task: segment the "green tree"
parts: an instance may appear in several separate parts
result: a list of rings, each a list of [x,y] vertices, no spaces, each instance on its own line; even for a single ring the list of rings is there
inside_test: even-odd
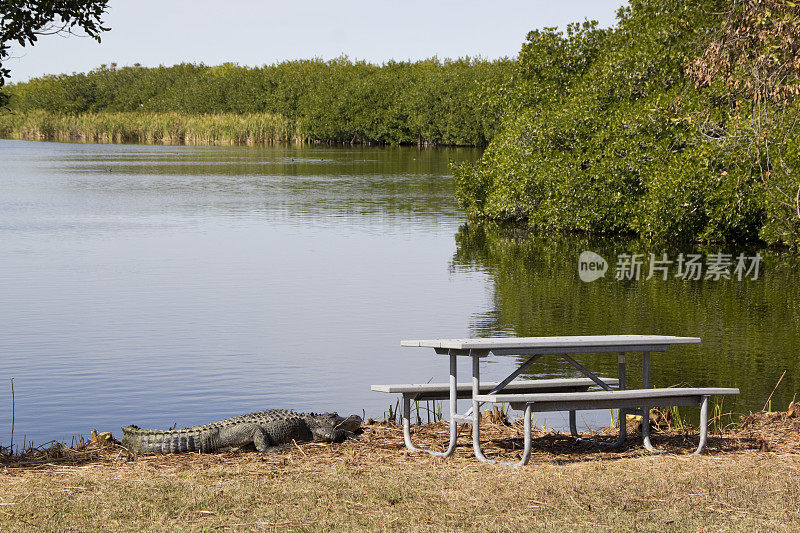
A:
[[[732,0],[722,14],[724,23],[702,53],[688,65],[687,72],[713,111],[699,114],[695,118],[702,136],[708,143],[728,152],[742,155],[739,164],[746,171],[759,177],[765,195],[766,223],[761,232],[765,240],[800,245],[800,112],[797,96],[800,92],[800,5],[792,0]]]
[[[20,46],[33,45],[41,34],[72,33],[77,29],[100,42],[100,34],[108,29],[104,27],[101,19],[107,9],[108,0],[0,0],[0,89],[4,86],[6,78],[10,77],[10,71],[3,64],[10,52],[10,43],[17,42]],[[0,91],[0,106],[6,106],[9,97]]]
[[[544,232],[632,233],[661,240],[716,241],[770,240],[787,242],[784,234],[769,238],[764,231],[773,215],[766,205],[761,177],[750,168],[747,149],[712,140],[731,117],[730,107],[713,92],[696,90],[685,69],[720,32],[729,3],[722,0],[633,0],[618,12],[618,26],[599,31],[593,23],[570,26],[565,34],[552,29],[531,32],[519,55],[510,83],[503,84],[494,108],[503,108],[503,125],[478,163],[455,168],[459,201],[472,215],[497,219],[526,220],[530,226]],[[785,161],[793,157],[796,135],[789,138]]]
[[[390,61],[380,65],[341,57],[328,61],[317,59],[288,61],[254,68],[229,63],[217,66],[190,64],[151,68],[104,65],[87,73],[41,77],[7,87],[11,109],[20,113],[43,110],[52,114],[80,115],[86,113],[125,112],[158,113],[171,112],[189,115],[225,113],[265,113],[282,116],[292,125],[298,137],[314,142],[449,145],[485,145],[498,129],[499,121],[495,112],[484,112],[483,98],[494,93],[482,91],[493,80],[505,79],[512,62],[506,59],[495,61],[472,58],[454,60]]]

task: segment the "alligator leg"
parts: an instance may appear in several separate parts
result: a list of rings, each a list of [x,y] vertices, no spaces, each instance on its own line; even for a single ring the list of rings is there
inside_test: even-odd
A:
[[[285,444],[279,445],[272,445],[271,439],[263,428],[257,427],[254,431],[253,438],[253,442],[257,450],[262,453],[273,453],[283,451],[291,447]]]

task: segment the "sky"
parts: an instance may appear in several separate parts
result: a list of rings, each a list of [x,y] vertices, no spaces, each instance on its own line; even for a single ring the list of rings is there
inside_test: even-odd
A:
[[[378,63],[390,60],[414,60],[432,57],[447,58],[478,56],[491,59],[516,55],[529,30],[555,26],[563,28],[570,22],[596,20],[604,27],[614,25],[617,8],[628,2],[621,0],[408,0],[360,2],[347,0],[262,1],[248,0],[112,0],[104,23],[111,30],[103,34],[101,43],[79,36],[42,36],[34,47],[12,47],[12,58],[5,63],[11,70],[12,82],[47,74],[85,72],[104,64],[157,66],[188,62],[216,65],[226,62],[257,66],[293,59],[319,57],[327,60],[343,55]]]

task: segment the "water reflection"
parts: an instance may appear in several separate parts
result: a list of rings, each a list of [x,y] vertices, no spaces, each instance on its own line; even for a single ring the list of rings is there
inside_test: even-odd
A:
[[[399,339],[499,335],[545,335],[623,333],[657,333],[703,337],[701,346],[673,348],[654,357],[654,383],[738,386],[744,392],[735,409],[760,409],[784,368],[788,373],[775,395],[774,406],[783,408],[797,388],[800,300],[796,259],[763,251],[762,279],[752,282],[613,281],[607,277],[588,284],[577,279],[576,262],[582,250],[591,250],[608,259],[623,251],[686,253],[623,240],[579,238],[538,238],[508,230],[467,225],[454,200],[448,162],[480,156],[476,150],[420,150],[409,148],[180,147],[64,144],[0,141],[0,348],[4,364],[0,379],[0,445],[8,443],[11,414],[9,377],[16,378],[16,441],[62,439],[95,428],[114,431],[128,423],[157,427],[196,424],[262,408],[326,409],[380,416],[395,400],[369,391],[369,384],[446,379],[448,361],[429,350],[400,348]],[[481,371],[487,380],[507,376],[515,362],[494,357]],[[546,376],[571,375],[572,369],[550,359],[536,369]],[[598,356],[591,366],[613,376],[614,361]]]
[[[368,218],[406,223],[413,219],[422,225],[436,223],[443,216],[462,218],[454,203],[448,165],[450,161],[476,158],[480,151],[473,149],[420,150],[408,148],[240,147],[177,147],[63,144],[3,141],[4,174],[13,177],[13,181],[4,183],[3,191],[8,196],[0,208],[12,211],[28,198],[28,206],[41,205],[42,198],[33,187],[46,186],[51,194],[46,206],[50,217],[62,210],[66,217],[80,216],[87,206],[106,210],[119,209],[120,214],[134,216],[152,214],[219,216],[258,215],[276,220],[294,216],[321,223],[349,221],[363,227]],[[22,214],[19,223],[29,223],[31,218]],[[127,208],[135,203],[138,210]],[[57,172],[59,180],[50,179]]]
[[[798,390],[800,371],[800,276],[797,256],[729,246],[714,246],[706,248],[667,247],[634,240],[586,237],[535,236],[521,230],[477,225],[462,225],[456,237],[457,249],[450,266],[456,272],[475,270],[488,273],[493,283],[493,308],[474,317],[471,328],[477,336],[508,335],[531,336],[595,334],[658,334],[702,337],[701,345],[674,347],[653,357],[653,386],[738,386],[743,394],[725,406],[738,412],[761,409],[785,369],[786,375],[772,398],[774,408],[785,408]],[[619,281],[614,278],[614,263],[622,253],[663,254],[675,258],[681,253],[720,253],[762,255],[760,279],[684,281],[673,277]],[[578,277],[578,257],[585,250],[593,251],[611,262],[608,275],[588,284]],[[613,377],[616,373],[616,358],[598,355],[582,357],[586,365]],[[552,358],[539,365],[537,372],[546,376],[572,375],[574,371],[567,363]],[[641,375],[629,377],[632,386],[641,385]]]
[[[454,205],[449,160],[477,157],[475,150],[362,149],[318,147],[176,147],[66,144],[0,141],[0,351],[4,359],[0,399],[0,443],[7,444],[11,407],[6,378],[16,378],[16,439],[68,439],[93,427],[114,431],[128,423],[157,427],[195,424],[268,407],[342,411],[380,416],[392,399],[371,392],[368,385],[389,380],[426,380],[447,367],[427,353],[411,353],[398,345],[402,337],[465,333],[471,313],[486,307],[486,277],[475,273],[453,276],[446,266],[456,247],[452,238],[463,218]]]

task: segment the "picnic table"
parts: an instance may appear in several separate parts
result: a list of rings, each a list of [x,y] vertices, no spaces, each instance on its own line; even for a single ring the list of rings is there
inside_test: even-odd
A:
[[[626,412],[642,413],[642,441],[647,450],[657,452],[650,442],[649,427],[649,412],[652,407],[674,405],[699,405],[701,409],[701,428],[700,443],[695,453],[702,453],[706,445],[708,397],[719,394],[738,394],[738,389],[724,388],[678,388],[654,389],[650,387],[651,352],[665,352],[673,344],[698,344],[701,338],[655,335],[597,335],[593,336],[531,337],[419,340],[403,340],[401,346],[433,348],[437,354],[450,356],[449,384],[401,385],[373,385],[373,390],[384,392],[400,392],[404,399],[403,421],[406,444],[409,449],[446,457],[455,450],[458,423],[472,423],[472,441],[475,454],[479,461],[518,465],[527,463],[531,449],[531,412],[536,411],[569,411],[571,435],[578,437],[575,414],[576,410],[614,408],[619,409],[619,437],[611,446],[620,447],[626,440]],[[515,463],[487,459],[481,450],[480,437],[480,408],[483,403],[506,403],[515,408],[524,410],[525,445],[521,462]],[[409,399],[428,399],[441,396],[446,390],[450,405],[450,440],[447,450],[443,452],[416,448],[410,440]],[[581,380],[546,380],[514,381],[539,358],[548,355],[561,357],[586,377]],[[488,385],[480,382],[480,361],[492,355],[529,356],[502,381]],[[617,379],[599,376],[574,359],[570,354],[610,354],[617,354]],[[638,390],[626,390],[627,369],[626,353],[642,353],[643,388]],[[472,384],[468,389],[457,381],[457,357],[470,357],[472,361]],[[465,397],[471,399],[471,407],[464,415],[457,412],[457,399]],[[600,391],[587,391],[592,384],[600,387]]]

